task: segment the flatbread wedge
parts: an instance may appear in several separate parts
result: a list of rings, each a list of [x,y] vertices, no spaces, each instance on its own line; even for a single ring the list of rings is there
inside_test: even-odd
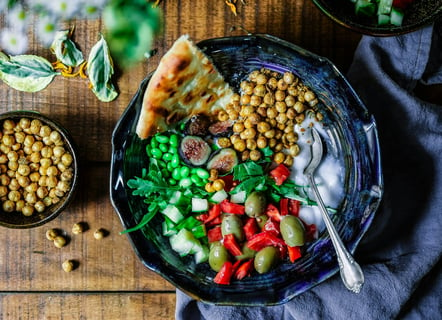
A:
[[[152,76],[145,91],[141,110],[137,125],[136,132],[140,139],[145,139],[155,134],[166,130],[179,121],[196,114],[216,115],[219,111],[224,109],[233,94],[233,91],[208,57],[193,43],[189,39],[185,34],[179,38],[161,59],[158,67]]]

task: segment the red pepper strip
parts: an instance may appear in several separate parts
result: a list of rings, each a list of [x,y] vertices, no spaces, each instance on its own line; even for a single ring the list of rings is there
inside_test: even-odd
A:
[[[301,252],[300,247],[296,246],[292,247],[291,246],[287,246],[289,257],[290,260],[293,264],[293,262],[301,257]]]
[[[214,280],[215,283],[220,284],[226,285],[230,284],[231,279],[233,275],[233,266],[231,262],[230,261],[226,261],[223,265],[220,270],[215,277]]]
[[[289,199],[287,198],[281,198],[280,201],[279,206],[280,204],[280,213],[282,216],[287,215],[288,215],[289,211],[288,209]]]
[[[273,234],[269,232],[263,231],[253,236],[248,240],[247,245],[250,249],[257,251],[259,251],[265,247],[269,246],[282,247],[286,246],[286,245],[283,239],[279,238]]]
[[[245,213],[245,209],[244,205],[233,203],[230,202],[226,199],[220,203],[221,211],[225,213],[238,214],[242,215]]]
[[[267,205],[266,210],[265,212],[268,217],[274,221],[280,222],[281,220],[281,216],[277,207],[271,203]]]
[[[219,179],[222,179],[224,182],[224,190],[228,192],[232,190],[233,188],[233,175],[228,175],[224,176],[220,176]]]
[[[254,261],[255,260],[251,259],[247,261],[246,261],[240,265],[237,269],[234,274],[234,277],[239,280],[240,280],[250,275],[254,268]]]
[[[290,172],[288,168],[283,164],[281,162],[275,169],[271,170],[269,174],[275,181],[276,185],[282,185],[283,182],[290,176]]]
[[[275,236],[279,236],[280,234],[280,227],[279,222],[274,221],[272,220],[268,220],[264,225],[264,231],[274,234]]]
[[[195,217],[195,218],[200,221],[204,223],[208,218],[210,216],[207,214],[201,214]]]
[[[215,226],[215,227],[208,230],[207,234],[208,242],[210,243],[218,241],[222,239],[223,238],[221,228],[220,226]]]
[[[210,227],[220,225],[222,222],[222,216],[219,216],[217,217],[211,221],[210,221],[207,223],[205,223],[206,227]]]
[[[247,240],[259,231],[259,229],[255,218],[248,218],[248,219],[244,225],[243,229],[244,231],[245,236]]]
[[[220,217],[221,213],[221,206],[218,204],[214,204],[209,210],[207,219],[203,222],[206,224],[214,220],[218,217]]]
[[[234,256],[237,256],[242,255],[242,252],[240,247],[233,234],[226,234],[228,235],[224,235],[223,242],[224,247]]]
[[[299,216],[300,205],[300,201],[292,199],[289,199],[288,202],[288,210],[289,214],[296,216]]]

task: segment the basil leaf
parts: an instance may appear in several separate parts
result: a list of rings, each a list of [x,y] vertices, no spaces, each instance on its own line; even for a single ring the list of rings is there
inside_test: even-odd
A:
[[[43,89],[53,80],[54,76],[58,74],[53,68],[50,62],[41,57],[33,55],[18,55],[9,57],[3,53],[0,52],[0,79],[4,81],[8,85],[17,90],[29,92],[35,92]]]
[[[242,163],[234,167],[234,180],[236,180],[241,181],[246,179],[251,176],[263,176],[264,172],[261,166],[253,161],[249,161]]]
[[[92,90],[99,100],[106,102],[114,100],[119,95],[111,81],[112,76],[114,72],[112,59],[105,39],[101,36],[100,40],[92,47],[88,60],[88,74],[90,82],[92,86]]]
[[[54,40],[50,48],[60,62],[67,66],[76,67],[80,65],[84,60],[82,52],[78,49],[73,41],[69,39],[70,31],[66,30],[64,31],[60,31],[56,32]]]

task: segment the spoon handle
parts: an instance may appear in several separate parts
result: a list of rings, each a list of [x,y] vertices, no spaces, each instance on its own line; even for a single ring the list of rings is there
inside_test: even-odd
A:
[[[359,293],[364,282],[364,275],[359,265],[345,247],[328,213],[315,182],[313,175],[309,174],[309,181],[313,190],[322,215],[324,221],[337,254],[337,258],[340,270],[342,280],[346,288],[356,293]]]

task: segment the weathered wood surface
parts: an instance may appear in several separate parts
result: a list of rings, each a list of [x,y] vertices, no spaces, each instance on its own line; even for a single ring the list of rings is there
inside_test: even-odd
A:
[[[144,267],[131,248],[127,238],[118,234],[122,227],[109,199],[109,176],[112,130],[137,89],[141,80],[156,67],[160,58],[179,35],[188,34],[195,41],[216,37],[245,34],[245,30],[250,33],[267,33],[284,39],[333,61],[344,74],[349,66],[360,36],[335,24],[321,13],[310,1],[298,0],[248,0],[245,5],[238,4],[238,15],[234,16],[223,1],[191,0],[174,1],[164,0],[160,5],[164,13],[164,28],[154,44],[159,53],[147,61],[118,74],[117,86],[120,93],[118,98],[110,103],[99,102],[88,88],[87,80],[77,78],[71,79],[58,77],[43,91],[35,93],[18,92],[0,82],[0,113],[12,110],[36,110],[55,119],[69,130],[80,150],[81,174],[78,192],[72,204],[56,219],[46,225],[30,230],[16,230],[1,228],[0,234],[0,319],[173,319],[175,304],[174,287],[159,276]],[[76,21],[75,40],[87,56],[102,29],[101,21]],[[47,228],[58,228],[65,231],[71,239],[66,247],[59,249],[44,237]],[[73,224],[80,221],[87,222],[90,230],[80,235],[73,235],[70,230]],[[64,259],[73,259],[78,262],[78,267],[72,273],[65,273],[60,266]],[[30,53],[52,58],[50,52],[31,40]],[[99,241],[93,239],[93,230],[101,227],[109,231],[109,236]]]

